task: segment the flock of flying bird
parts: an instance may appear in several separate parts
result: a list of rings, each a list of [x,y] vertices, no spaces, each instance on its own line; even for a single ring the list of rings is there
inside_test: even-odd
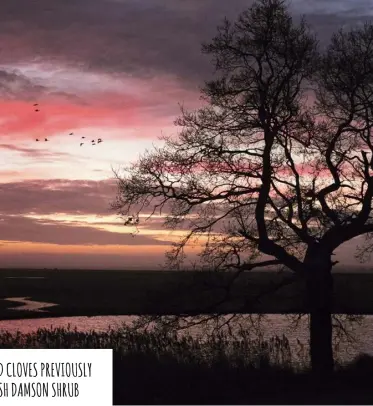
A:
[[[132,237],[139,233],[138,225],[139,223],[139,217],[137,216],[129,216],[125,222],[124,224],[127,225],[134,225],[136,229],[136,230],[133,234],[132,232]],[[34,103],[33,106],[36,113],[40,111],[38,103]],[[103,139],[99,138],[97,140],[97,144],[101,143]],[[92,139],[91,144],[92,145],[96,145],[96,141]],[[49,142],[48,138],[44,138],[44,142]],[[42,141],[41,140],[41,139],[36,138],[36,142]],[[80,142],[80,146],[84,146],[84,142]],[[68,134],[71,136],[75,134],[72,132]],[[85,139],[87,137],[83,136],[82,135],[81,139]]]
[[[38,102],[37,104],[36,102],[34,105],[33,103],[34,111],[36,113],[40,111]],[[98,138],[97,140],[97,144],[103,142],[101,138]],[[91,145],[96,145],[96,140],[92,140],[91,143]],[[48,139],[48,138],[44,138],[44,142],[50,141]],[[42,141],[39,139],[37,137],[35,141],[37,142]],[[83,146],[84,144],[84,142],[80,142],[80,146]],[[75,134],[72,131],[69,135],[71,136]],[[85,139],[87,137],[83,136],[82,135],[81,139]]]

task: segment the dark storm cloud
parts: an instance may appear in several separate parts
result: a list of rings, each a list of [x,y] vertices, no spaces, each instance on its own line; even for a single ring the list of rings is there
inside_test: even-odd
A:
[[[20,72],[15,69],[8,70],[4,69],[0,69],[0,97],[4,100],[18,100],[20,99],[32,101],[43,96],[52,96],[62,98],[77,103],[84,104],[84,102],[81,98],[74,94],[58,91],[52,88],[41,85],[35,82]],[[0,64],[7,61],[2,58],[2,54],[0,52]],[[0,35],[0,41],[1,39],[1,33]]]
[[[129,73],[138,76],[152,76],[161,73],[170,74],[180,78],[188,84],[199,83],[211,73],[209,58],[201,55],[200,48],[201,41],[207,41],[215,34],[217,26],[226,15],[229,19],[235,19],[238,14],[252,4],[251,0],[91,0],[40,0],[32,2],[28,0],[3,0],[0,4],[0,38],[2,49],[0,60],[4,64],[24,61],[60,63],[91,70],[109,72],[113,74]],[[295,15],[306,13],[315,30],[324,38],[341,25],[353,23],[367,19],[370,12],[367,0],[348,1],[322,0],[313,1],[295,0],[291,3],[291,8]]]
[[[0,3],[1,29],[6,49],[2,56],[9,64],[15,59],[19,60],[28,59],[71,64],[82,68],[115,73],[125,72],[137,75],[153,75],[160,71],[184,77],[198,76],[207,68],[199,52],[201,40],[208,39],[214,31],[216,24],[226,13],[222,7],[214,7],[214,15],[209,12],[209,1],[202,8],[200,3],[192,1],[188,7],[175,5],[176,2],[154,1],[131,1],[119,2],[98,0],[50,1],[42,0],[31,4],[25,0],[14,0]],[[227,9],[239,11],[242,7],[231,7]],[[167,3],[174,3],[170,8]]]
[[[28,213],[41,214],[65,213],[74,214],[95,214],[100,215],[116,214],[110,208],[110,203],[114,200],[116,191],[116,185],[112,180],[102,181],[57,180],[35,180],[19,182],[0,183],[0,213],[7,214],[30,214]]]
[[[16,241],[53,244],[66,245],[159,245],[166,245],[166,242],[158,241],[150,237],[139,235],[135,238],[130,234],[117,233],[86,226],[80,226],[72,224],[65,224],[55,221],[49,221],[35,219],[19,216],[0,216],[0,233],[2,240],[9,241]]]
[[[20,95],[25,96],[25,94],[28,98],[32,98],[46,90],[46,88],[42,86],[38,85],[34,83],[29,79],[25,76],[19,73],[0,70],[0,93],[2,98],[11,99],[15,99]],[[0,61],[1,64],[1,58]]]
[[[118,213],[110,207],[116,198],[117,192],[117,182],[113,179],[96,181],[82,180],[52,179],[54,180],[29,180],[4,183],[0,183],[0,214],[10,215],[15,214],[26,215],[24,214],[48,215],[59,213],[78,215],[94,215],[98,216],[115,215]],[[154,208],[151,204],[149,207],[142,210],[142,214],[150,214]],[[165,204],[162,211],[165,215],[169,209],[169,206]],[[152,222],[158,222],[159,219],[152,218]],[[134,213],[139,207],[133,207]],[[145,223],[151,225],[151,220]],[[118,225],[118,221],[114,224]]]

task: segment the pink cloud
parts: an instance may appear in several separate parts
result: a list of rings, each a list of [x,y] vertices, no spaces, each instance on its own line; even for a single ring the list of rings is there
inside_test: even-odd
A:
[[[24,101],[6,102],[0,100],[0,134],[7,136],[17,134],[17,139],[22,138],[28,138],[32,135],[39,135],[42,129],[43,134],[51,134],[59,132],[68,131],[73,128],[101,126],[118,127],[133,126],[138,123],[136,115],[136,102],[133,100],[123,100],[123,104],[121,109],[115,109],[101,105],[94,104],[88,105],[80,105],[63,102],[52,101],[44,103],[38,106],[39,112],[35,112],[34,108],[31,104]]]
[[[71,159],[71,155],[67,153],[61,152],[52,152],[46,149],[38,149],[23,147],[11,144],[0,144],[0,150],[6,150],[18,152],[24,156],[28,157],[51,160],[57,160],[63,158],[67,158]]]
[[[317,177],[326,178],[331,177],[331,174],[328,168],[320,168],[317,172],[316,169],[316,163],[314,162],[306,162],[308,163],[296,164],[295,163],[295,167],[297,171],[300,176],[310,176],[317,175]],[[284,165],[276,171],[276,174],[283,176],[294,176],[294,174],[290,167],[288,165]]]
[[[39,83],[44,83],[40,88],[39,97],[25,89],[20,89],[10,98],[0,98],[0,137],[16,137],[20,139],[34,138],[41,135],[49,136],[56,133],[67,132],[73,129],[86,128],[106,128],[110,129],[133,128],[147,129],[146,133],[141,131],[139,136],[155,138],[149,130],[154,129],[153,133],[160,134],[155,129],[159,127],[171,127],[175,118],[180,114],[178,101],[193,109],[200,103],[197,89],[186,89],[174,78],[161,77],[146,81],[133,78],[120,77],[113,81],[109,76],[101,75],[93,78],[83,73],[78,79],[86,82],[76,94],[71,93],[73,83],[67,82],[57,93],[53,87],[53,80],[47,78],[34,80]],[[97,87],[97,81],[107,81],[109,90],[105,90],[104,84]],[[34,79],[28,78],[31,88]],[[20,74],[23,82],[26,75]],[[38,71],[41,76],[46,72]],[[114,91],[115,85],[119,88]],[[72,71],[69,76],[74,76]],[[32,106],[38,102],[38,106]]]

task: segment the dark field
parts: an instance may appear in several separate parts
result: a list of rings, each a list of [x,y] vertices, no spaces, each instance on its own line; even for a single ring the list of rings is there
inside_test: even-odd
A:
[[[235,312],[283,313],[302,312],[304,310],[301,293],[303,284],[299,281],[293,281],[291,273],[256,272],[244,273],[232,284],[229,297],[226,289],[233,274],[220,274],[204,272],[120,271],[56,270],[0,270],[0,319],[36,317],[155,314],[206,313],[217,311],[224,313]],[[334,273],[335,295],[335,313],[373,314],[373,273]],[[43,312],[18,311],[9,308],[22,305],[3,300],[10,297],[26,297],[35,301],[56,303]],[[274,293],[274,286],[286,280],[286,285]]]

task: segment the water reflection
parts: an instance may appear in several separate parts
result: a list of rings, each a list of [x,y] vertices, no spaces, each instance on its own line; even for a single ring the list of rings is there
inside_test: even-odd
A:
[[[3,332],[15,333],[19,332],[24,333],[31,333],[36,331],[40,328],[67,328],[76,329],[80,331],[88,332],[94,330],[98,332],[106,332],[109,328],[114,329],[120,328],[124,324],[131,324],[135,317],[131,316],[96,316],[92,317],[80,316],[78,317],[41,318],[10,320],[0,320],[0,333]]]
[[[135,316],[95,316],[91,317],[71,317],[32,319],[6,320],[0,321],[0,332],[20,333],[31,333],[40,328],[69,328],[87,332],[91,331],[104,332],[110,329],[117,329],[124,325],[130,325],[138,318]],[[307,317],[302,318],[296,325],[286,315],[266,315],[260,325],[260,332],[266,340],[276,335],[281,336],[284,334],[289,340],[292,352],[296,358],[303,345],[303,350],[306,354],[308,350],[308,321]],[[365,353],[373,356],[373,341],[371,338],[373,335],[373,316],[365,316],[360,324],[353,324],[349,326],[352,335],[355,341],[351,342],[340,341],[336,357],[339,361],[344,362],[349,361],[360,353]],[[201,333],[201,327],[195,327],[189,330],[190,333]],[[257,330],[253,331],[253,335],[257,334]]]
[[[27,297],[10,297],[12,298],[7,298],[3,300],[22,304],[19,306],[12,307],[8,308],[11,310],[24,311],[43,312],[47,311],[44,309],[51,307],[58,305],[57,304],[49,302],[42,302],[31,300],[31,298]]]

